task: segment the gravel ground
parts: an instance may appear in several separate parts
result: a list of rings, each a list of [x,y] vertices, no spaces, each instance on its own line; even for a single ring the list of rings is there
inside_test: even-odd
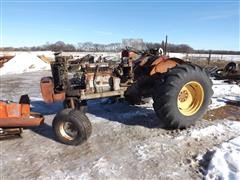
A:
[[[207,165],[210,152],[209,149],[228,140],[240,135],[240,122],[227,120],[227,115],[221,120],[214,118],[214,121],[201,120],[194,126],[184,130],[167,131],[161,128],[162,126],[158,121],[150,104],[139,106],[130,106],[125,103],[120,103],[110,104],[105,100],[90,101],[87,115],[92,123],[93,131],[91,136],[88,141],[80,146],[68,146],[58,143],[55,139],[52,132],[51,123],[55,113],[62,109],[62,105],[58,103],[49,105],[42,102],[39,87],[40,77],[50,75],[49,71],[26,73],[21,75],[1,76],[0,99],[5,99],[17,101],[21,94],[29,94],[33,110],[40,112],[45,116],[45,124],[39,127],[24,130],[21,138],[15,138],[0,141],[1,162],[0,167],[0,179],[121,179],[125,178],[134,179],[203,179],[204,169]],[[199,162],[198,155],[204,155],[204,159]],[[231,120],[235,120],[235,116],[231,116]],[[214,112],[213,117],[219,115]]]

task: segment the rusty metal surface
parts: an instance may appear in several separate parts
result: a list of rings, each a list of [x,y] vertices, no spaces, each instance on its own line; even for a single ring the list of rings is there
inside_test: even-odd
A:
[[[99,92],[110,91],[111,89],[111,87],[109,83],[110,82],[111,74],[112,73],[104,72],[100,72],[96,73],[87,73],[86,76],[86,93],[95,93]]]
[[[64,101],[65,97],[65,92],[61,92],[59,93],[54,93],[53,96],[53,101],[55,102],[59,102]]]
[[[33,118],[15,117],[16,118],[12,117],[8,117],[10,118],[0,118],[0,126],[1,128],[12,127],[25,127],[34,126],[38,126],[42,124],[43,124],[44,120],[43,117],[37,118],[33,117]]]
[[[0,128],[15,127],[20,127],[37,126],[41,125],[44,121],[44,119],[42,115],[38,113],[34,113],[30,112],[30,105],[28,104],[22,104],[11,102],[6,102],[0,101]]]
[[[8,117],[12,118],[21,117],[22,114],[22,108],[21,104],[16,103],[12,102],[9,103],[0,101],[0,118],[8,118]],[[24,111],[26,108],[23,109]]]
[[[115,91],[111,91],[99,93],[91,93],[87,94],[83,93],[81,95],[81,100],[87,100],[101,98],[109,97],[118,96],[123,96],[124,92],[126,89],[127,88],[122,88],[119,90]]]
[[[168,69],[170,69],[174,67],[178,64],[176,61],[169,59],[165,60],[160,58],[154,62],[154,66],[150,73],[150,75],[153,75],[157,73],[164,73],[168,71]]]
[[[92,99],[115,96],[123,94],[118,92],[118,88],[121,92],[121,87],[129,87],[140,78],[146,76],[150,76],[157,73],[165,73],[169,68],[173,68],[179,63],[184,61],[174,58],[170,58],[156,50],[142,51],[125,48],[127,49],[122,51],[122,56],[118,64],[112,64],[107,62],[95,61],[91,55],[79,59],[75,59],[71,56],[63,56],[60,54],[56,54],[55,61],[51,63],[52,73],[52,79],[48,77],[42,79],[41,84],[42,95],[45,102],[50,103],[70,97],[71,98],[77,98],[79,102],[82,100]],[[56,94],[57,92],[61,94]]]
[[[0,57],[0,69],[4,64],[4,63],[8,62],[8,61],[14,57],[15,56],[2,56],[4,57]]]
[[[40,85],[41,93],[43,98],[46,103],[50,103],[54,102],[53,96],[54,92],[54,87],[52,79],[48,77],[45,77],[41,79]]]

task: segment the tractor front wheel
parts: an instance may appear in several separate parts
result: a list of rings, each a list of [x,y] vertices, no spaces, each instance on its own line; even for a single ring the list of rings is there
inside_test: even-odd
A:
[[[154,84],[153,99],[154,103],[153,106],[156,113],[158,117],[164,124],[166,128],[171,129],[180,129],[185,128],[193,124],[203,116],[207,109],[210,103],[213,92],[212,87],[212,83],[205,71],[200,67],[196,65],[188,64],[181,64],[171,69],[166,73],[158,76],[157,74],[155,77],[156,79]]]
[[[90,136],[92,131],[92,128],[91,123],[85,114],[78,110],[66,109],[64,109],[56,115],[54,119],[52,124],[54,133],[58,141],[64,144],[71,145],[77,145],[81,144],[87,140]]]

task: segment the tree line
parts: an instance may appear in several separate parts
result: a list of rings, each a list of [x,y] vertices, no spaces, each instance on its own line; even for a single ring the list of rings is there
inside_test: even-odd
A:
[[[58,41],[54,43],[47,43],[43,45],[30,47],[21,47],[17,48],[11,47],[0,47],[0,51],[52,51],[56,52],[60,51],[71,52],[119,52],[123,49],[125,48],[125,43],[118,43],[102,44],[90,42],[79,43],[76,45],[66,43],[62,41]],[[240,55],[240,51],[236,51],[216,50],[196,50],[194,49],[190,46],[186,44],[174,44],[171,43],[167,44],[167,52],[184,53],[198,53],[203,54],[201,53],[223,54],[227,54]],[[138,48],[153,49],[157,49],[161,48],[164,49],[165,47],[164,40],[160,43],[147,42],[143,44],[143,41],[139,40],[138,41],[134,41],[134,46],[137,50]]]

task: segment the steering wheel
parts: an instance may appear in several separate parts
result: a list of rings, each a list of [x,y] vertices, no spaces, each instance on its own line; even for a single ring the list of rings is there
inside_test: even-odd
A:
[[[159,48],[158,53],[161,55],[165,54],[164,53],[163,49],[161,48]]]

